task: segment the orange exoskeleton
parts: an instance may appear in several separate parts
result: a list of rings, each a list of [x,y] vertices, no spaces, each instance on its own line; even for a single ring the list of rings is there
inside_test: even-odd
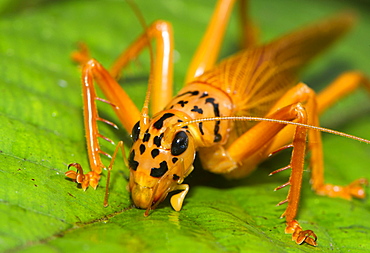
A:
[[[85,174],[78,163],[70,164],[78,171],[69,170],[65,175],[81,184],[84,191],[89,185],[96,188],[104,165],[99,157],[102,152],[97,138],[107,138],[98,133],[97,120],[116,125],[99,117],[94,100],[102,100],[110,104],[127,131],[132,131],[133,145],[129,153],[128,164],[130,169],[129,190],[135,207],[146,209],[146,214],[164,200],[169,192],[181,191],[171,197],[171,204],[176,211],[180,210],[190,186],[182,182],[192,172],[194,158],[197,151],[204,169],[233,178],[238,178],[248,175],[270,154],[286,148],[292,148],[290,164],[270,174],[291,169],[289,181],[275,190],[290,186],[287,198],[278,204],[288,203],[283,216],[286,220],[287,226],[285,232],[291,234],[295,242],[316,245],[316,234],[310,230],[303,230],[295,219],[298,208],[306,147],[306,138],[311,152],[312,189],[319,194],[348,199],[365,197],[363,186],[368,181],[359,178],[347,186],[337,186],[324,183],[322,146],[320,130],[370,143],[370,141],[335,131],[319,127],[318,116],[338,99],[354,90],[362,83],[370,91],[370,81],[360,72],[347,72],[341,75],[321,93],[317,94],[303,83],[298,83],[298,74],[302,67],[314,57],[329,46],[353,25],[353,16],[345,12],[325,21],[294,32],[264,45],[257,45],[254,30],[244,13],[242,22],[246,32],[245,49],[215,65],[226,26],[235,0],[219,0],[206,32],[189,68],[185,87],[172,99],[172,60],[173,42],[171,25],[164,21],[156,21],[117,59],[110,71],[105,70],[99,62],[90,58],[85,48],[72,56],[83,66],[82,75],[85,127],[91,171]],[[155,60],[152,65],[149,87],[141,113],[116,80],[121,70],[147,46],[151,47],[150,39],[156,39]],[[94,81],[98,84],[108,100],[103,100],[96,95]],[[123,145],[119,142],[108,169],[108,179],[117,150]],[[149,99],[154,117],[149,117]],[[241,0],[242,7],[247,2]]]

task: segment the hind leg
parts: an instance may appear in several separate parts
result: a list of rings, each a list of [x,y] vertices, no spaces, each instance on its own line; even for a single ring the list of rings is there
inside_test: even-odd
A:
[[[240,176],[239,165],[243,165],[244,161],[250,164],[256,164],[267,158],[262,155],[277,135],[278,135],[286,125],[264,121],[257,124],[242,135],[226,148],[219,146],[219,152],[213,152],[207,153],[203,151],[201,159],[206,169],[219,173],[228,173],[234,176]],[[293,141],[291,145],[293,149],[290,162],[286,168],[291,170],[291,175],[288,182],[275,189],[280,189],[286,186],[290,186],[287,198],[278,204],[289,203],[281,217],[285,217],[287,224],[286,232],[293,234],[292,239],[299,244],[305,242],[316,246],[316,236],[311,230],[303,231],[299,224],[295,219],[298,209],[302,179],[306,144],[307,129],[301,126],[296,126],[292,136]],[[270,118],[281,120],[296,121],[300,123],[307,123],[308,119],[308,115],[304,107],[299,103],[295,103],[282,108],[271,114]],[[241,174],[245,174],[247,172],[242,170]],[[253,166],[248,170],[254,170]]]
[[[265,122],[261,122],[249,130],[227,148],[221,146],[208,153],[201,151],[204,156],[202,160],[208,170],[218,173],[227,173],[231,177],[240,177],[250,172],[260,162],[268,157],[269,154],[287,144],[293,139],[293,143],[284,147],[293,147],[291,161],[289,165],[271,174],[288,169],[292,170],[289,181],[276,189],[280,189],[286,186],[290,185],[290,187],[287,199],[278,204],[288,203],[288,207],[282,216],[286,218],[287,224],[286,233],[291,233],[293,240],[299,243],[306,242],[313,245],[316,245],[315,239],[316,237],[312,231],[303,231],[299,224],[295,219],[297,213],[305,153],[305,129],[293,126],[287,126],[284,128],[275,124]],[[318,125],[317,99],[316,94],[302,82],[287,92],[277,103],[272,109],[268,117],[276,119],[287,119],[289,120],[300,119],[299,122],[306,122],[311,125]],[[331,190],[325,191],[328,185],[323,183],[322,145],[320,133],[314,130],[309,130],[309,144],[313,153],[311,163],[313,174],[312,181],[316,183],[321,180],[322,184],[319,188],[328,195]],[[353,183],[345,187],[341,187],[334,186],[331,188],[340,189],[339,194],[346,199],[346,196],[363,197],[363,190],[361,186],[362,180],[358,180]],[[280,114],[288,108],[295,109],[297,116],[290,118],[289,113]],[[304,107],[303,111],[298,107],[293,106],[298,102],[302,103]],[[242,166],[244,170],[240,170],[240,165],[245,163],[252,166],[250,168]],[[301,114],[306,116],[298,116]]]
[[[306,94],[305,96],[307,101],[306,108],[309,114],[313,115],[310,119],[308,123],[312,125],[318,126],[319,122],[318,115],[322,113],[336,101],[352,92],[360,86],[362,83],[369,92],[370,90],[370,82],[364,75],[358,72],[348,72],[341,75],[334,81],[323,91],[316,95],[313,91],[308,88],[304,88],[304,92],[302,88],[296,87],[289,91],[285,96],[293,99],[293,101],[302,101],[302,96],[297,97],[296,94]],[[313,130],[309,130],[309,149],[311,152],[311,159],[310,163],[311,173],[311,182],[313,190],[320,195],[326,195],[330,197],[338,197],[346,199],[350,199],[353,197],[360,198],[364,198],[365,196],[363,185],[367,184],[367,180],[363,179],[363,178],[355,180],[346,186],[339,186],[325,183],[324,176],[324,171],[323,150],[320,132]],[[290,142],[290,134],[293,130],[293,127],[287,126],[277,137],[274,142],[266,152],[266,155],[285,145]],[[284,105],[284,103],[277,103],[272,111]]]

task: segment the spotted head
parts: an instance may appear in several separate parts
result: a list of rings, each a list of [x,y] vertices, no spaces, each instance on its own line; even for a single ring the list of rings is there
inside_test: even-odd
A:
[[[146,124],[141,120],[134,125],[132,132],[133,145],[130,152],[129,158],[130,176],[129,189],[131,193],[131,197],[136,207],[149,210],[155,208],[155,206],[165,199],[169,192],[177,190],[183,190],[178,194],[174,195],[171,199],[171,203],[175,210],[181,210],[182,202],[188,190],[188,185],[181,184],[186,176],[192,171],[195,154],[195,150],[194,139],[187,126],[182,128],[176,126],[180,122],[187,120],[186,116],[177,111],[169,110],[160,113]]]

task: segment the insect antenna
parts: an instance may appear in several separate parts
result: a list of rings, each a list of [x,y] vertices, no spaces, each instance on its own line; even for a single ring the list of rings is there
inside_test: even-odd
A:
[[[151,90],[152,88],[154,68],[154,56],[153,49],[150,38],[147,32],[147,27],[148,27],[142,14],[142,13],[138,7],[134,2],[130,0],[126,0],[132,10],[140,23],[143,29],[146,38],[150,56],[150,70],[149,74],[147,92],[146,90],[145,100],[141,111],[140,124],[141,127],[149,124],[150,117],[149,116],[149,106]],[[139,133],[141,134],[140,138],[142,138],[144,134],[144,132]]]
[[[338,131],[322,127],[296,122],[284,120],[275,119],[271,118],[256,117],[248,116],[227,116],[223,117],[214,117],[195,119],[187,121],[180,122],[175,125],[171,131],[171,132],[175,133],[176,129],[193,124],[202,122],[213,121],[224,121],[228,120],[235,121],[254,121],[259,122],[263,121],[267,122],[299,126],[318,131],[328,133],[355,140],[365,143],[370,144],[370,140],[359,137]]]

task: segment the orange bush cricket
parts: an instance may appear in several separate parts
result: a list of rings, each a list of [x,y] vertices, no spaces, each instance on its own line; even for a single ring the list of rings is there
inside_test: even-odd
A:
[[[264,45],[256,45],[254,29],[244,12],[241,19],[245,30],[245,49],[217,64],[216,60],[232,8],[236,0],[219,0],[205,34],[189,68],[184,88],[172,99],[172,60],[173,42],[171,25],[164,21],[156,21],[125,51],[119,56],[109,72],[100,63],[90,57],[84,48],[73,56],[83,66],[82,75],[85,127],[91,171],[85,174],[78,163],[69,164],[78,171],[69,170],[65,175],[81,184],[84,191],[89,185],[96,189],[104,165],[99,157],[102,152],[97,138],[110,140],[99,133],[96,121],[102,121],[111,125],[116,125],[99,117],[94,100],[103,100],[111,105],[126,130],[132,130],[133,145],[128,160],[130,171],[129,191],[136,207],[146,209],[145,216],[167,197],[168,192],[181,191],[171,197],[171,205],[178,212],[190,187],[182,182],[193,171],[194,152],[198,152],[204,168],[212,172],[222,174],[230,178],[238,178],[249,175],[258,164],[271,154],[287,148],[293,148],[289,165],[275,171],[271,175],[287,169],[291,170],[289,181],[274,190],[289,186],[288,197],[277,205],[288,203],[283,216],[286,220],[286,233],[292,234],[292,239],[299,244],[305,242],[311,245],[317,245],[315,232],[303,229],[295,219],[298,209],[307,137],[311,153],[312,187],[317,194],[348,199],[365,197],[363,186],[368,181],[359,178],[345,187],[324,183],[322,145],[320,132],[327,132],[368,143],[367,140],[318,126],[318,116],[338,99],[354,90],[362,83],[370,91],[370,81],[360,72],[348,72],[341,75],[321,93],[317,94],[304,84],[297,81],[300,69],[315,56],[329,46],[352,26],[353,18],[350,14],[343,13],[320,23],[292,33]],[[116,80],[121,70],[147,46],[151,47],[151,39],[156,39],[156,50],[144,106],[140,112]],[[113,162],[118,151],[124,145],[121,141],[117,146],[108,169],[107,190]],[[98,84],[108,100],[97,97],[93,82]],[[153,118],[149,117],[149,99]],[[246,5],[246,1],[241,1],[241,5]]]

